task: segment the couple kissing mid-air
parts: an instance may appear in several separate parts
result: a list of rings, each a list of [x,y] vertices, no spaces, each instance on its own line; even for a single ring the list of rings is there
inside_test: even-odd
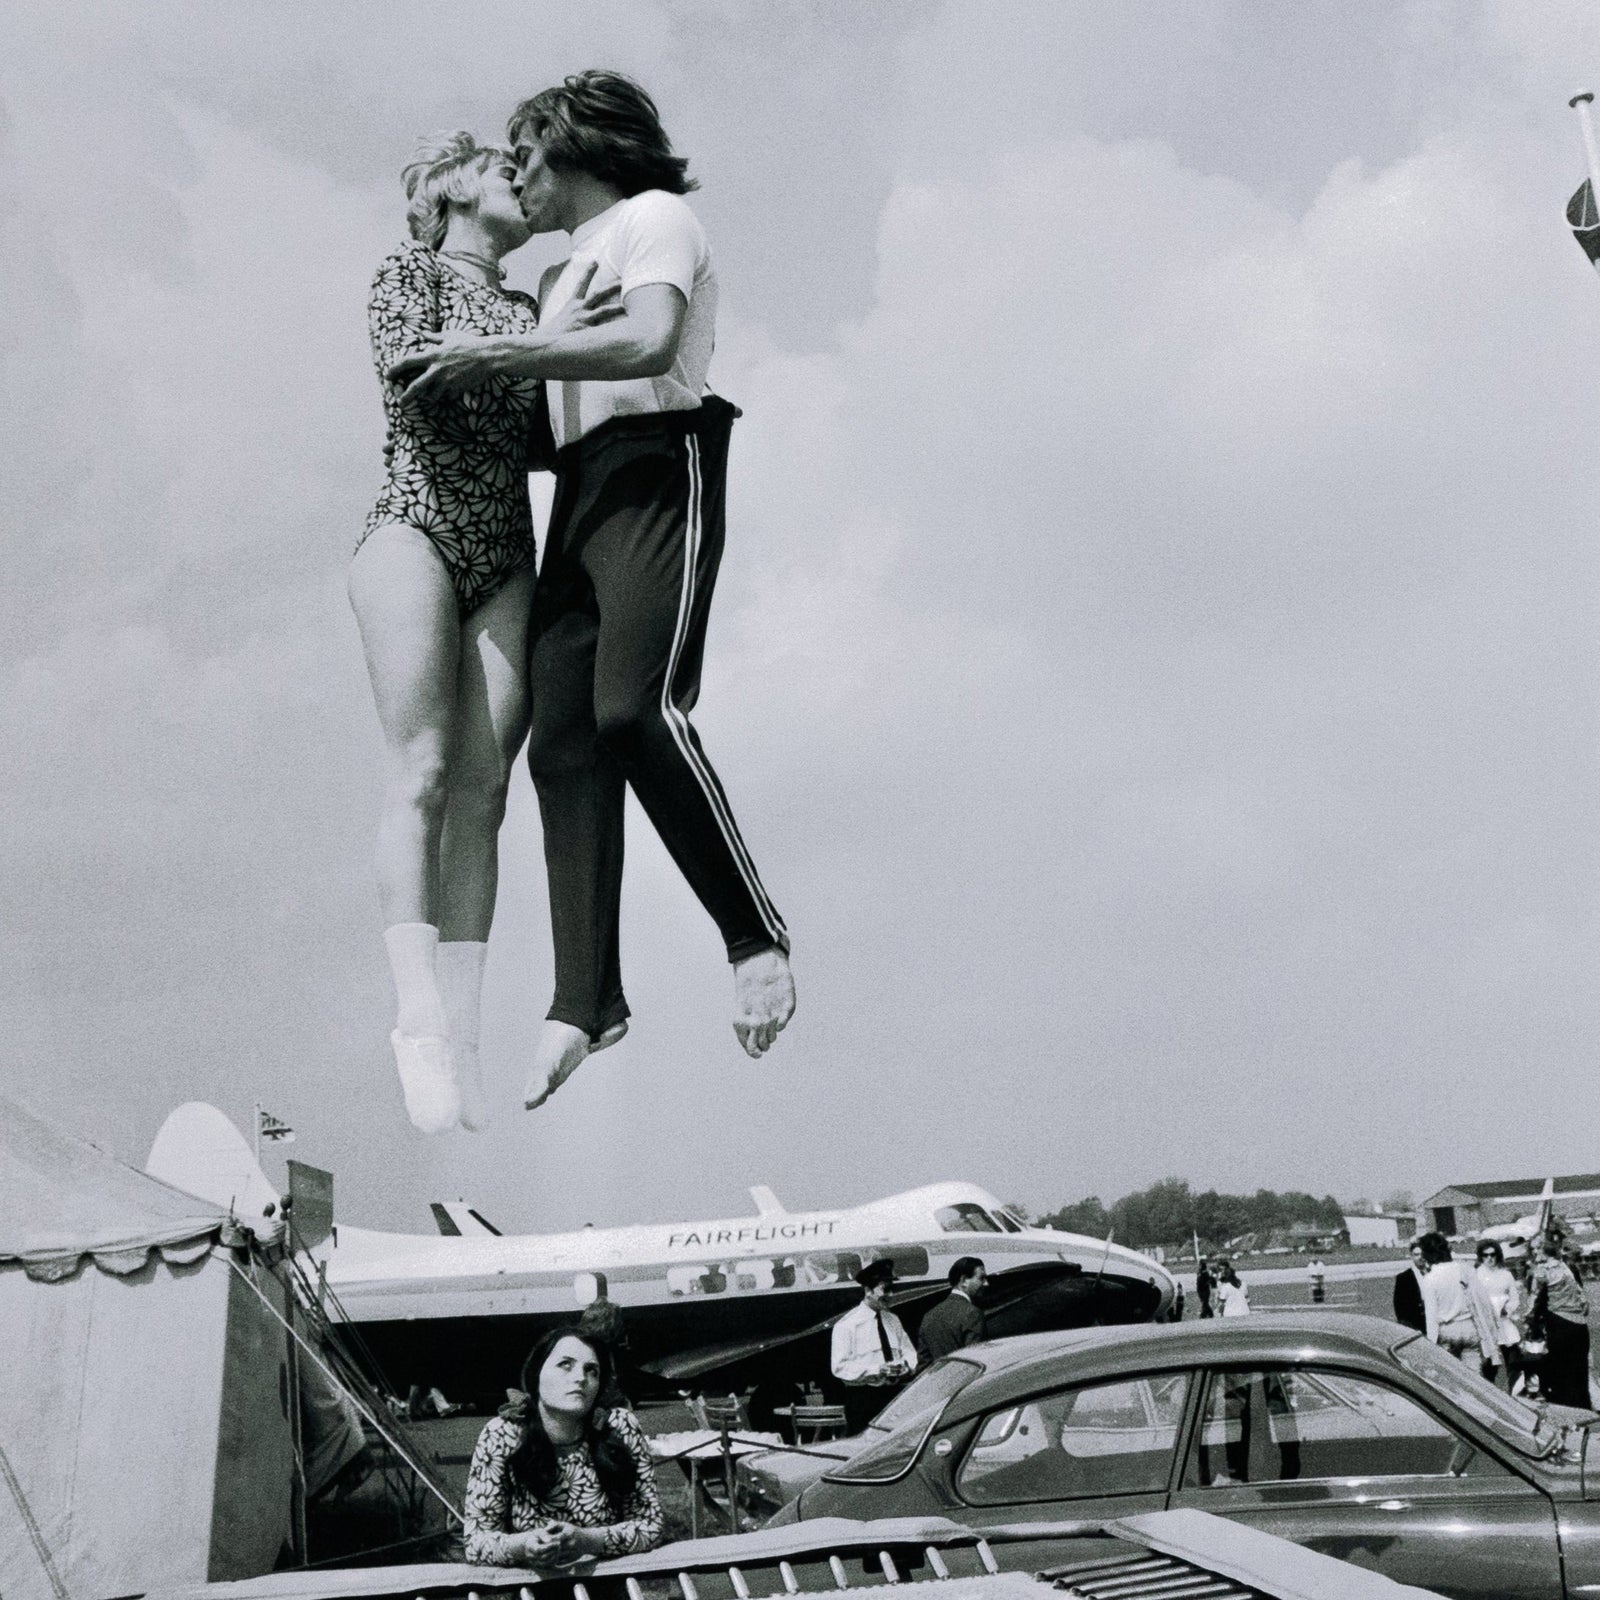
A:
[[[787,931],[762,883],[689,716],[698,692],[710,601],[723,545],[727,453],[736,408],[704,388],[715,335],[718,286],[705,234],[682,194],[695,187],[643,89],[620,74],[590,70],[530,98],[512,114],[505,148],[456,132],[423,141],[404,173],[410,240],[380,263],[369,300],[370,334],[385,393],[388,475],[351,561],[349,584],[385,741],[387,770],[377,849],[380,902],[399,1007],[392,1042],[410,1120],[423,1131],[482,1127],[486,1108],[478,1058],[478,1006],[497,883],[497,841],[512,766],[525,738],[543,828],[554,955],[554,999],[537,1043],[523,1101],[539,1106],[589,1054],[617,1042],[628,1029],[618,950],[626,782],[721,933],[734,971],[734,1032],[752,1058],[765,1052],[795,1010]],[[539,232],[569,233],[570,257],[544,274],[537,300],[502,285],[501,259]],[[554,466],[556,489],[539,572],[526,474]]]

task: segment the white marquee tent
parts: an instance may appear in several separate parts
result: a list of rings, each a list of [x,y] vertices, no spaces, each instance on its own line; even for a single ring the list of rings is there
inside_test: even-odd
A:
[[[290,1533],[292,1464],[286,1335],[273,1310],[283,1308],[283,1283],[246,1251],[226,1212],[131,1168],[0,1097],[0,1347],[5,1353],[0,1420],[0,1594],[8,1600],[105,1600],[175,1583],[251,1576],[271,1569]]]

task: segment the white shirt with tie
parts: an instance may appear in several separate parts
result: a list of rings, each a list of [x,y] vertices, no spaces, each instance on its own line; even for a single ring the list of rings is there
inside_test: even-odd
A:
[[[865,1383],[878,1381],[887,1360],[899,1361],[907,1372],[916,1369],[917,1359],[915,1348],[900,1321],[892,1311],[879,1312],[864,1300],[838,1320],[832,1331],[830,1367],[834,1375],[846,1383]],[[883,1349],[884,1336],[893,1355],[886,1358]]]

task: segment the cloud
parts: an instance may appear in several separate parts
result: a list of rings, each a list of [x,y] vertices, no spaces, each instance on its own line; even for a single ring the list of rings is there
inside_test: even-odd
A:
[[[370,268],[395,236],[394,159],[418,124],[483,123],[544,69],[502,45],[526,9],[482,4],[447,29],[425,7],[379,29],[371,10],[101,11],[98,26],[30,13],[5,75],[13,164],[0,248],[22,291],[2,306],[7,434],[25,489],[9,506],[0,700],[12,917],[11,1059],[60,1115],[136,1154],[174,1099],[269,1100],[338,1179],[356,1221],[423,1226],[423,1200],[466,1191],[510,1226],[726,1209],[756,1180],[798,1203],[964,1173],[1045,1205],[1183,1170],[1202,1185],[1376,1189],[1551,1163],[1560,1130],[1415,1115],[1440,1092],[1501,1103],[1519,1062],[1552,1104],[1582,1089],[1593,1030],[1593,558],[1595,281],[1558,222],[1578,146],[1547,97],[1573,20],[1405,8],[1367,40],[1347,21],[1296,19],[1254,47],[1258,16],[1224,4],[1178,18],[1159,40],[1135,10],[918,8],[809,56],[803,107],[767,82],[804,18],[729,26],[717,8],[629,7],[607,30],[575,11],[552,17],[537,60],[610,58],[649,75],[709,180],[702,202],[729,293],[714,381],[739,402],[730,531],[698,722],[797,944],[802,1010],[775,1059],[754,1070],[733,1050],[715,935],[636,814],[623,939],[635,1030],[531,1121],[512,1108],[550,977],[535,810],[523,784],[513,794],[484,1030],[500,1120],[491,1135],[421,1147],[403,1124],[384,1052],[385,982],[366,863],[379,751],[341,573],[376,478],[379,417],[360,312]],[[1282,150],[1258,136],[1273,109],[1222,113],[1239,81],[1273,83],[1283,55],[1317,48],[1328,64]],[[1146,46],[1172,65],[1170,104],[1135,87]],[[94,182],[63,178],[62,153],[88,144]]]

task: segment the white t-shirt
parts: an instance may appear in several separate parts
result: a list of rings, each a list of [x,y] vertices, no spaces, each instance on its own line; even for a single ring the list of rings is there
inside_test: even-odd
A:
[[[590,293],[617,284],[623,297],[647,284],[670,284],[686,297],[687,311],[675,360],[668,372],[657,377],[610,381],[549,381],[551,421],[558,447],[573,442],[613,416],[695,409],[700,405],[714,344],[718,289],[709,247],[700,221],[682,198],[656,189],[622,200],[582,225],[572,235],[570,256],[540,309],[544,318],[567,304],[580,277],[591,261],[597,263]]]

